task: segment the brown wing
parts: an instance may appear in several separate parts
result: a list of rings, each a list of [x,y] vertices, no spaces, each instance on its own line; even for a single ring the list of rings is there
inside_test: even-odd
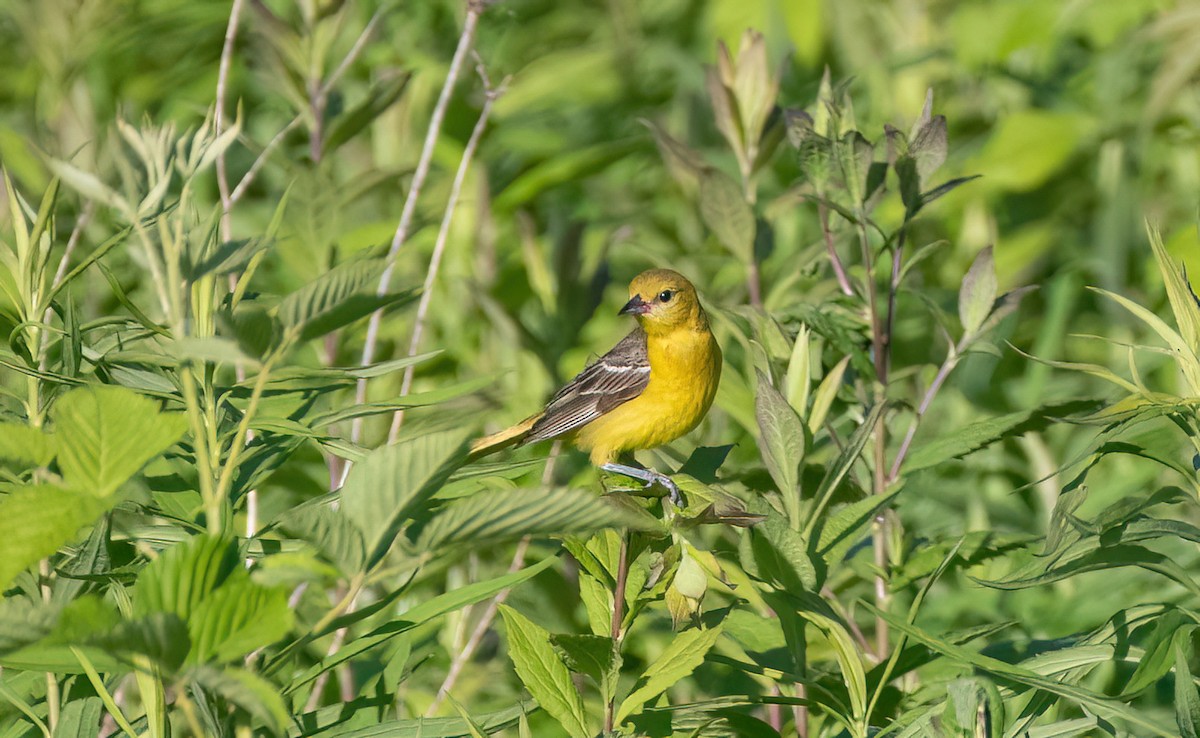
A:
[[[524,443],[553,438],[577,429],[626,402],[640,395],[649,382],[650,370],[644,333],[639,327],[625,337],[611,350],[585,369],[550,400],[542,416],[534,425]]]

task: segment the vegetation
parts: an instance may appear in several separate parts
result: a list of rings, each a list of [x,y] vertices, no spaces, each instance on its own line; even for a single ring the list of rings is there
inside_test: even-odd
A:
[[[1200,15],[1189,2],[1004,0],[956,3],[687,0],[564,4],[532,0],[419,2],[5,0],[0,18],[0,154],[5,174],[0,229],[0,735],[7,736],[825,736],[1198,736],[1196,631],[1200,621],[1200,419],[1200,302],[1188,279],[1200,269],[1195,210],[1200,184]],[[677,480],[684,505],[599,473],[568,446],[541,444],[468,464],[468,439],[523,417],[630,326],[616,313],[636,272],[670,264],[700,285],[726,358],[717,404],[697,432],[640,459]]]

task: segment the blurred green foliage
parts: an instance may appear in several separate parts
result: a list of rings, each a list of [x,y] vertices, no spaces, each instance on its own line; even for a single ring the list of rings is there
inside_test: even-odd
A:
[[[174,0],[1,0],[0,151],[8,193],[29,205],[0,213],[7,249],[33,231],[29,304],[5,288],[3,402],[3,509],[34,515],[37,489],[83,516],[16,531],[57,543],[12,560],[0,624],[27,623],[25,636],[0,635],[0,674],[0,734],[38,735],[38,720],[95,735],[107,683],[141,732],[195,732],[348,735],[382,720],[415,720],[438,701],[445,736],[500,730],[543,736],[596,728],[607,703],[646,735],[769,735],[807,719],[811,735],[859,735],[866,724],[908,735],[1108,735],[1195,734],[1200,717],[1190,671],[1197,602],[1194,390],[1187,381],[1187,274],[1200,273],[1196,223],[1200,175],[1200,13],[1194,3],[1163,0],[685,0],[585,2],[502,0],[484,9],[475,38],[479,61],[499,94],[466,180],[431,294],[413,380],[401,444],[384,446],[406,362],[360,370],[370,304],[318,303],[313,283],[367,297],[395,229],[466,13],[462,2],[246,1],[229,64],[223,123],[240,127],[225,153],[231,186],[253,170],[222,231],[217,174],[208,164],[146,201],[156,181],[133,140],[157,139],[167,152],[204,125],[214,104],[231,4]],[[538,490],[548,449],[535,446],[446,480],[463,437],[516,423],[630,328],[616,313],[635,273],[670,265],[698,284],[728,358],[717,404],[699,430],[642,461],[691,473],[697,497],[718,488],[758,515],[793,488],[813,492],[846,460],[829,499],[850,532],[820,543],[829,570],[768,572],[737,573],[806,531],[798,506],[752,530],[716,525],[633,546],[646,570],[675,574],[629,598],[631,628],[612,663],[594,655],[611,602],[619,535],[593,529],[645,520],[592,500],[598,477],[581,456],[563,452],[542,506],[514,525]],[[911,218],[895,173],[870,217],[888,235],[904,231],[911,268],[897,294],[886,417],[874,397],[872,335],[863,300],[845,295],[829,266],[827,232],[857,286],[887,278],[864,271],[851,223],[833,213],[825,229],[805,162],[785,140],[781,111],[763,131],[761,162],[729,143],[742,129],[713,115],[711,78],[722,42],[736,59],[746,28],[759,29],[780,108],[830,114],[876,143],[875,161],[887,160],[885,124],[909,133],[933,90],[933,113],[945,116],[949,152],[932,184],[978,174]],[[96,450],[42,445],[94,383],[126,385],[176,411],[189,360],[214,392],[203,426],[229,444],[253,430],[261,443],[228,460],[227,498],[204,492],[194,438],[121,464],[112,481],[69,466]],[[448,109],[408,240],[399,251],[375,360],[405,358],[419,313],[409,305],[426,277],[453,177],[488,92],[469,59]],[[991,299],[960,297],[965,276],[988,246],[995,261],[990,297],[1036,285],[976,350],[962,355],[921,420],[906,467],[886,490],[872,484],[873,461],[842,450],[881,421],[890,461],[959,329],[987,314]],[[172,312],[135,225],[215,271]],[[782,401],[781,427],[807,432],[798,467],[764,459],[763,396]],[[249,602],[232,620],[272,616],[280,632],[199,633],[193,614]],[[435,696],[496,592],[515,584],[495,628],[484,627],[446,702]],[[213,566],[194,603],[172,607],[153,586]],[[592,677],[555,710],[530,682],[568,672]],[[152,361],[140,353],[157,329],[206,340]],[[365,435],[350,442],[355,381],[370,375]],[[50,299],[45,290],[70,240],[69,267],[97,259]],[[225,272],[246,277],[239,299],[260,312],[222,312]],[[518,638],[525,654],[566,663],[541,678],[506,653]],[[1183,350],[1152,323],[1110,295],[1173,318]],[[327,507],[347,459],[361,459],[339,515]],[[39,203],[59,175],[54,227],[38,240]],[[363,614],[340,636],[334,604],[349,592]],[[878,506],[890,539],[882,572],[869,531]],[[504,577],[523,534],[540,563]],[[95,412],[79,428],[131,435],[116,417]],[[127,404],[141,432],[165,423],[156,408]],[[267,366],[287,385],[255,397],[252,380]],[[96,183],[144,209],[132,217],[106,204]],[[899,668],[870,640],[887,620]],[[338,679],[328,654],[365,644]],[[218,564],[245,556],[258,561],[253,580]],[[224,539],[245,530],[251,488],[260,536]],[[877,617],[874,580],[884,573],[891,598]],[[714,187],[744,199],[714,215]],[[876,712],[852,714],[860,680]],[[102,636],[70,628],[89,618],[110,628]],[[549,561],[562,535],[574,560]],[[1162,249],[1152,250],[1144,222],[1161,230]],[[64,642],[95,662],[93,680]],[[870,236],[877,257],[896,244]],[[21,652],[44,636],[54,649]],[[192,650],[168,647],[189,632]]]

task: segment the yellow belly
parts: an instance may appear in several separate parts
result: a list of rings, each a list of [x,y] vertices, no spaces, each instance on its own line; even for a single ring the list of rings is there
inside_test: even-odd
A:
[[[706,331],[662,340],[650,335],[647,348],[651,369],[648,385],[639,396],[619,406],[580,429],[575,438],[576,446],[590,453],[591,462],[598,466],[611,462],[622,452],[653,448],[671,442],[695,428],[710,408],[717,389],[721,368],[721,352],[711,334]]]

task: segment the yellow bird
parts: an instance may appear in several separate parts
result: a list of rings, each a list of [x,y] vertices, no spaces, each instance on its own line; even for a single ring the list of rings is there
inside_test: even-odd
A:
[[[619,454],[661,446],[695,429],[713,402],[721,371],[722,355],[693,285],[679,273],[664,268],[641,272],[629,285],[630,298],[619,314],[636,316],[639,326],[554,395],[544,410],[507,429],[475,441],[471,450],[476,457],[510,446],[566,436],[572,437],[576,446],[590,454],[591,463],[604,470],[663,486],[678,503],[679,491],[670,478],[658,472],[616,463]]]

